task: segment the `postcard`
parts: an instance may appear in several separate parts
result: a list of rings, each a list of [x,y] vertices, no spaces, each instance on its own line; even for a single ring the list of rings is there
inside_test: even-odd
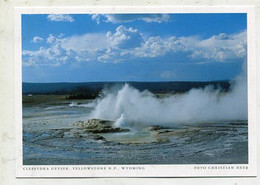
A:
[[[256,150],[255,73],[254,8],[250,7],[134,7],[100,7],[44,8],[15,8],[16,94],[16,177],[169,177],[256,176]]]

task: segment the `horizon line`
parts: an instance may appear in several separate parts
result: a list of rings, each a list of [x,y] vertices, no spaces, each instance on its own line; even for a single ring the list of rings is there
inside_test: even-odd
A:
[[[50,83],[54,83],[52,84],[57,83],[132,83],[130,82],[139,83],[159,83],[176,82],[211,82],[228,81],[233,81],[229,79],[224,79],[222,80],[200,80],[202,81],[197,80],[193,81],[187,80],[177,80],[173,81],[175,80],[169,81],[92,81],[76,82],[21,82],[24,83],[46,83],[44,84]]]

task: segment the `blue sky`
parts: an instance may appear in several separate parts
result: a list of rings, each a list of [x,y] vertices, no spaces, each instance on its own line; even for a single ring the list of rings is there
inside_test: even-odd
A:
[[[102,81],[204,81],[232,79],[241,73],[243,64],[247,57],[246,14],[104,14],[50,14],[22,15],[22,54],[23,82],[79,82]]]

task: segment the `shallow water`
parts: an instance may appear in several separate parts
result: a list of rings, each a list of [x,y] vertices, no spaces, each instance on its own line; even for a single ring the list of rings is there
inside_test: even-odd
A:
[[[63,128],[70,128],[72,123],[76,121],[83,120],[81,121],[87,120],[90,112],[93,108],[93,100],[73,100],[73,101],[64,99],[66,100],[51,100],[47,102],[42,102],[42,100],[37,102],[29,103],[23,103],[23,127],[24,131],[29,130],[33,131],[33,130],[37,131],[46,129]],[[46,95],[46,100],[48,97]]]
[[[23,110],[23,163],[26,165],[41,165],[54,164],[58,165],[65,164],[244,164],[248,163],[248,141],[247,120],[239,120],[215,122],[214,121],[194,124],[185,123],[180,125],[168,128],[149,129],[148,126],[133,128],[128,132],[118,132],[94,134],[84,133],[82,129],[75,127],[72,123],[79,121],[84,121],[90,118],[90,113],[94,108],[95,104],[95,100],[67,100],[63,98],[50,96],[33,96],[34,100],[27,99],[30,97],[24,97]]]

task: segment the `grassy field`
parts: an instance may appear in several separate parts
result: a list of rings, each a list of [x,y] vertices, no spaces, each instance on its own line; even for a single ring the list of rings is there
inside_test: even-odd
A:
[[[25,104],[31,104],[44,103],[48,103],[66,100],[66,95],[32,95],[34,96],[23,95],[22,98],[22,103]]]

